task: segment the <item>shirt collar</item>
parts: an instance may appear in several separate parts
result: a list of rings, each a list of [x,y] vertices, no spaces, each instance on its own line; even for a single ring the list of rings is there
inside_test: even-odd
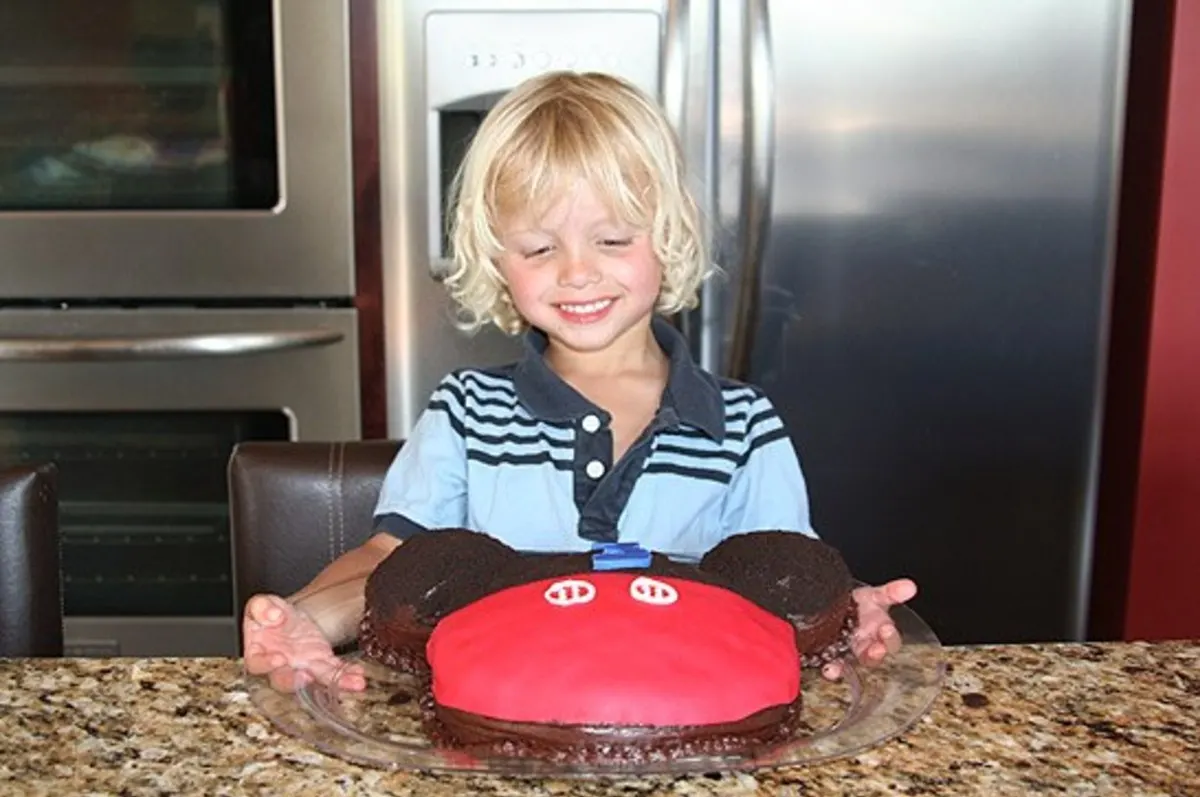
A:
[[[669,359],[668,381],[662,400],[662,409],[672,408],[682,423],[698,428],[717,441],[723,440],[725,431],[724,404],[719,383],[716,378],[696,365],[691,356],[686,338],[666,320],[656,315],[652,317],[651,328],[657,342]],[[604,415],[603,411],[594,405],[558,376],[547,364],[544,357],[549,340],[542,330],[532,328],[525,333],[524,353],[514,370],[514,385],[520,401],[535,418],[552,421],[575,421],[587,414]]]

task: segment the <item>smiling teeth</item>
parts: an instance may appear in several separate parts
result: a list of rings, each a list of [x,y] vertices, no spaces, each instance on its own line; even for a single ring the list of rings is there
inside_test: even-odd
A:
[[[611,299],[597,301],[581,304],[560,304],[559,307],[565,312],[582,315],[597,312],[606,308],[613,303]]]

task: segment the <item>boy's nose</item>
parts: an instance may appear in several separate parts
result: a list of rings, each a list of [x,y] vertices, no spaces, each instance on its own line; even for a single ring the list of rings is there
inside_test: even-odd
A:
[[[560,260],[558,279],[559,285],[563,287],[585,287],[597,281],[599,274],[591,260],[585,256],[567,254]]]

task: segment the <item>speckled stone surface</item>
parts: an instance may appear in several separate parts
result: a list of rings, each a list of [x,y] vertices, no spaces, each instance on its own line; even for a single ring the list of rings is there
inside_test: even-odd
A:
[[[857,756],[817,765],[745,774],[582,780],[549,780],[412,774],[363,768],[317,752],[302,742],[277,733],[250,700],[236,660],[0,660],[0,795],[290,795],[482,795],[489,797],[572,794],[617,797],[736,795],[1077,795],[1200,795],[1200,643],[950,647],[947,684],[930,713],[905,734]]]

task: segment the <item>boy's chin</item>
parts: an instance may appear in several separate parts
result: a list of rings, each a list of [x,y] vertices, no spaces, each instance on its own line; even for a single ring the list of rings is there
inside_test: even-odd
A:
[[[590,325],[583,328],[563,326],[546,331],[548,336],[553,345],[564,350],[581,354],[594,354],[610,349],[619,338],[621,331],[609,323]]]

